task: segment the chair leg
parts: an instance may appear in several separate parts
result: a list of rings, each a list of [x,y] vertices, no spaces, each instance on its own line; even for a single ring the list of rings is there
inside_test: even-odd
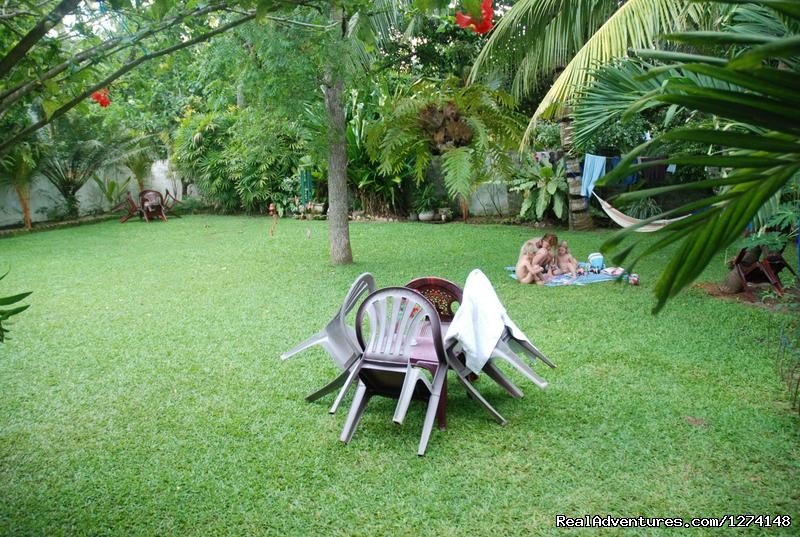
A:
[[[309,402],[313,402],[319,399],[325,395],[335,390],[344,384],[349,374],[349,370],[345,370],[333,380],[315,392],[309,395],[305,399]]]
[[[456,373],[460,382],[465,386],[469,395],[482,404],[487,412],[501,425],[505,425],[507,422],[503,416],[498,412],[494,408],[472,385],[467,378],[467,371],[465,367],[459,367],[458,364],[453,362],[454,359],[448,355],[448,366],[453,369]]]
[[[352,437],[369,400],[369,396],[367,393],[367,388],[363,382],[359,382],[354,398],[352,403],[342,432],[339,440],[345,443],[349,443]]]
[[[432,430],[434,421],[438,412],[443,386],[446,379],[447,367],[442,367],[437,368],[431,388],[431,394],[429,399],[418,450],[418,456],[424,456]]]
[[[421,371],[417,367],[408,366],[401,391],[392,421],[398,424],[402,424],[406,415],[418,381],[421,377]]]
[[[552,362],[536,347],[527,341],[511,338],[511,341],[513,341],[523,349],[527,353],[535,357],[540,359],[545,364],[552,368],[556,368],[556,365]]]
[[[509,379],[493,364],[491,358],[484,366],[483,371],[514,398],[521,398],[525,394]]]
[[[770,262],[765,260],[760,263],[762,271],[767,278],[770,283],[776,290],[780,297],[784,295],[784,289],[781,282],[779,278],[772,269]]]
[[[446,378],[442,389],[442,395],[440,399],[437,411],[437,422],[439,430],[446,430],[447,426],[447,413],[448,391],[448,387],[447,383]]]
[[[493,351],[493,355],[506,360],[522,374],[541,389],[546,389],[549,383],[538,375],[524,362],[505,344],[501,341]]]
[[[350,372],[348,377],[344,384],[340,390],[333,404],[329,410],[329,414],[334,414],[337,410],[342,401],[349,390],[355,379],[357,379],[359,373],[361,369],[361,363],[356,364]]]
[[[748,281],[745,273],[741,265],[737,264],[735,268],[741,280],[742,284],[742,288],[746,295],[751,299],[753,298],[753,294],[752,290],[748,285]]]
[[[320,344],[328,338],[324,331],[321,331],[300,343],[290,350],[280,355],[281,360],[285,360],[315,345]]]

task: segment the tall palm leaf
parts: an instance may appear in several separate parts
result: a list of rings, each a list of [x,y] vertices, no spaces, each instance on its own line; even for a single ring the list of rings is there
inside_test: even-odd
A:
[[[667,81],[658,92],[647,97],[654,102],[682,107],[720,118],[713,125],[672,130],[634,149],[603,182],[609,183],[647,166],[633,164],[637,156],[647,152],[658,152],[666,143],[689,142],[710,145],[716,149],[711,154],[684,152],[669,157],[670,163],[729,168],[734,170],[725,177],[686,184],[645,190],[620,196],[622,202],[678,190],[716,188],[718,194],[657,216],[650,220],[681,215],[689,216],[665,228],[657,242],[643,248],[639,240],[623,247],[622,243],[631,237],[629,229],[619,232],[603,245],[603,250],[614,254],[615,263],[623,263],[634,249],[640,253],[628,266],[632,268],[640,257],[682,240],[675,253],[656,284],[657,312],[672,297],[699,276],[715,255],[736,240],[762,207],[791,179],[800,172],[800,71],[786,66],[796,65],[800,55],[800,36],[792,34],[782,38],[767,35],[747,37],[746,42],[737,32],[689,33],[666,36],[677,43],[716,42],[738,52],[732,59],[649,51],[637,51],[642,57],[673,63],[670,68],[715,79],[721,84],[732,84],[730,88],[697,86],[679,78]],[[773,8],[795,23],[800,22],[800,10],[796,4],[762,1],[756,3]]]
[[[523,143],[527,141],[538,117],[555,117],[565,114],[571,101],[592,79],[592,69],[627,55],[630,48],[654,48],[661,34],[706,25],[718,11],[686,0],[630,0],[622,4],[615,0],[520,0],[501,20],[473,66],[470,80],[476,80],[479,74],[495,67],[513,75],[513,92],[518,96],[529,92],[542,83],[544,77],[565,66],[540,103],[528,126]]]
[[[5,328],[2,323],[6,321],[11,317],[20,313],[27,309],[31,305],[16,306],[12,308],[4,308],[6,307],[19,302],[29,296],[33,292],[25,292],[10,296],[0,296],[0,306],[5,306],[0,309],[0,343],[4,342],[6,338],[5,334],[8,333],[8,329]],[[8,274],[8,269],[4,274],[0,275],[0,281]]]

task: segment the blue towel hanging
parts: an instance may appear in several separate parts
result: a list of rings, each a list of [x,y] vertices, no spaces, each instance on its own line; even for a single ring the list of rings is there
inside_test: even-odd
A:
[[[598,179],[605,174],[606,158],[605,156],[586,154],[584,162],[583,171],[581,193],[582,196],[586,197],[590,196]]]

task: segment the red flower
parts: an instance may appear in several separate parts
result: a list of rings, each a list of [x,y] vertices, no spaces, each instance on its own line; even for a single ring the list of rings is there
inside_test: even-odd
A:
[[[109,91],[108,88],[101,89],[103,90],[96,91],[91,94],[91,98],[96,102],[102,107],[104,108],[110,105],[111,101],[108,95]]]
[[[476,33],[482,35],[487,33],[492,30],[494,26],[493,21],[493,14],[492,0],[482,0],[481,5],[481,20],[472,19],[474,18],[470,15],[466,15],[459,11],[455,17],[455,21],[458,26],[464,28],[469,28]]]

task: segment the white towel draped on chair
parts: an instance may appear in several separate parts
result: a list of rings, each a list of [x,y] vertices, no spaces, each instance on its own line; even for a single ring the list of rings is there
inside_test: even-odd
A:
[[[465,363],[471,371],[478,373],[483,369],[507,328],[515,339],[529,342],[526,336],[508,316],[493,287],[484,273],[476,268],[469,275],[464,286],[463,299],[445,336],[445,347],[459,343],[466,357]]]

